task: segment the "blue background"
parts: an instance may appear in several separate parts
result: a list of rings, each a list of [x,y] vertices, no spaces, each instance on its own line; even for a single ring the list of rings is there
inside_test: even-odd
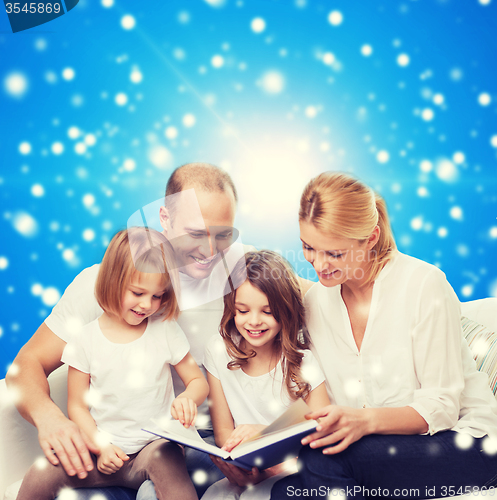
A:
[[[237,222],[245,242],[282,251],[301,275],[315,280],[312,269],[303,260],[299,245],[297,215],[299,196],[305,183],[318,172],[332,169],[352,172],[381,192],[388,204],[399,249],[441,267],[462,301],[497,295],[497,77],[496,0],[369,0],[365,1],[181,0],[131,2],[127,0],[81,0],[75,9],[50,23],[13,35],[5,12],[0,12],[0,326],[0,376],[51,309],[59,295],[81,269],[99,261],[110,238],[135,210],[161,197],[171,169],[188,161],[209,161],[229,170],[241,194]]]

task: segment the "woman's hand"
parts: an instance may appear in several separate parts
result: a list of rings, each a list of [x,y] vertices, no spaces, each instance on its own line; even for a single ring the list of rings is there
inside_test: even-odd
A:
[[[246,441],[266,427],[260,424],[241,424],[235,428],[224,444],[222,449],[230,452],[234,448],[243,442]]]
[[[108,475],[112,474],[118,471],[129,458],[120,448],[114,445],[110,444],[102,448],[98,456],[97,463],[97,469],[101,472]]]
[[[174,399],[171,408],[171,414],[175,420],[179,420],[182,425],[186,428],[188,428],[195,423],[196,418],[197,414],[197,405],[191,398],[181,395]]]
[[[329,445],[335,445],[323,450],[323,454],[336,454],[346,449],[349,445],[358,440],[365,435],[370,434],[370,410],[362,409],[355,409],[341,406],[329,405],[319,410],[306,415],[306,419],[316,419],[321,418],[315,432],[305,437],[302,441],[303,446],[309,444],[311,448],[320,448]]]
[[[210,455],[210,457],[213,462],[223,473],[230,482],[239,486],[244,487],[257,484],[268,477],[265,473],[265,471],[260,471],[254,466],[251,471],[243,469],[229,463],[216,456]]]

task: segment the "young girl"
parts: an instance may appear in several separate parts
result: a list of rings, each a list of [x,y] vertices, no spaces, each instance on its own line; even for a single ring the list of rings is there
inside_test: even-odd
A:
[[[292,402],[301,397],[315,411],[329,403],[323,376],[301,332],[304,316],[301,292],[296,276],[283,258],[271,251],[250,252],[238,263],[230,277],[231,292],[224,296],[225,308],[220,328],[221,336],[213,338],[207,346],[204,362],[210,388],[209,404],[217,445],[229,451],[268,425],[285,411]],[[295,471],[294,460],[289,468],[287,462],[261,472],[256,468],[248,472],[213,458],[228,478],[213,484],[202,498],[209,500],[246,497],[262,498],[269,495],[270,487],[278,478]],[[245,490],[245,486],[252,485],[259,483],[256,487]]]
[[[32,466],[25,477],[17,500],[50,500],[55,498],[62,487],[125,486],[136,489],[148,478],[153,481],[158,499],[198,498],[185,466],[182,449],[141,430],[145,424],[150,428],[149,418],[165,418],[170,414],[187,427],[194,424],[197,406],[207,397],[208,385],[190,354],[187,340],[175,321],[179,312],[173,286],[174,275],[168,272],[169,243],[159,232],[146,228],[131,228],[116,234],[109,245],[100,267],[94,294],[104,314],[84,327],[74,342],[67,343],[61,360],[69,365],[68,382],[68,414],[87,437],[96,453],[94,457],[94,467],[85,479],[67,475],[61,465],[54,466],[45,460]],[[175,366],[187,389],[174,399],[170,368],[170,364]]]

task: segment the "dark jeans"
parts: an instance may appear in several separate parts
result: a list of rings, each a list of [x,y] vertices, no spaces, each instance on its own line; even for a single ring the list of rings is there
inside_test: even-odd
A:
[[[337,455],[323,455],[322,450],[303,447],[299,455],[299,473],[287,477],[277,482],[271,490],[271,500],[275,500],[299,497],[324,498],[331,492],[330,499],[347,497],[356,500],[370,499],[376,497],[403,499],[434,499],[466,493],[476,488],[492,489],[497,483],[497,448],[492,455],[483,450],[485,438],[471,440],[469,436],[461,436],[472,444],[464,449],[456,444],[457,433],[453,431],[444,431],[431,436],[425,435],[402,436],[398,435],[370,435],[362,438]]]
[[[198,451],[190,448],[185,448],[185,454],[187,469],[191,477],[199,498],[200,498],[209,486],[224,477],[220,470],[216,467],[207,454]],[[78,493],[77,500],[92,500],[93,495],[100,495],[107,500],[135,500],[137,492],[132,489],[121,487],[109,487],[107,488],[82,488],[75,490]],[[156,497],[152,482],[148,481],[140,487],[140,493],[139,498],[142,500],[156,500]],[[211,444],[215,444],[213,432],[200,430],[199,433],[203,439]]]

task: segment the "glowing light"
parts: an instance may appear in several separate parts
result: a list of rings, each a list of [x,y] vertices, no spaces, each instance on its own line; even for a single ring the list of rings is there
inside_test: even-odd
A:
[[[323,63],[330,66],[334,63],[336,59],[334,54],[330,52],[326,52],[323,56],[322,61],[323,59]]]
[[[489,232],[489,236],[493,239],[497,239],[497,226],[494,226],[490,228]]]
[[[489,295],[493,297],[497,297],[497,279],[496,279],[490,284],[489,289]]]
[[[97,141],[96,136],[93,134],[87,134],[84,139],[85,144],[91,147],[95,145]]]
[[[35,460],[34,465],[38,470],[42,470],[46,469],[49,465],[49,463],[47,459],[43,456],[40,456]]]
[[[429,193],[426,187],[422,186],[420,186],[417,191],[418,196],[421,197],[428,197],[429,195]]]
[[[265,20],[259,17],[257,17],[252,20],[250,25],[253,32],[259,34],[257,33],[262,33],[265,29],[266,28],[266,24]]]
[[[121,25],[123,29],[127,30],[131,30],[136,26],[136,22],[135,18],[131,15],[126,15],[121,18]]]
[[[177,17],[179,22],[182,24],[186,24],[190,22],[190,16],[189,12],[185,11],[180,11]]]
[[[57,303],[60,298],[60,292],[54,287],[47,287],[43,292],[41,296],[41,299],[43,303],[47,306],[53,306]]]
[[[410,58],[407,54],[403,53],[397,57],[397,64],[402,67],[404,67],[408,66],[410,62]]]
[[[172,165],[173,161],[173,156],[169,150],[165,147],[161,145],[152,147],[149,152],[148,157],[150,161],[156,168],[163,169],[168,167]]]
[[[451,208],[449,212],[450,215],[453,219],[461,221],[463,218],[463,212],[462,208],[458,206],[455,206]]]
[[[66,81],[70,81],[74,79],[75,77],[75,72],[73,68],[69,67],[66,67],[62,72],[62,76]]]
[[[463,71],[459,68],[452,68],[449,74],[450,79],[454,81],[460,81],[463,77]]]
[[[488,106],[491,102],[491,96],[487,93],[481,93],[478,97],[478,101],[481,106]]]
[[[225,2],[225,0],[204,0],[206,3],[212,7],[217,8],[224,6]]]
[[[29,142],[23,141],[25,142],[20,143],[19,148],[19,152],[24,155],[27,155],[31,153],[32,149],[31,145]]]
[[[68,137],[72,139],[76,139],[80,136],[81,132],[78,127],[74,126],[73,126],[68,129]]]
[[[124,161],[123,166],[124,170],[129,172],[133,171],[136,167],[136,163],[135,160],[129,158]]]
[[[128,100],[128,96],[124,93],[120,92],[122,93],[118,93],[115,97],[115,100],[116,104],[120,106],[124,106],[127,104]]]
[[[495,135],[493,135],[490,140],[490,143],[492,147],[497,148],[497,134]]]
[[[390,158],[389,152],[385,150],[381,150],[377,153],[376,158],[378,162],[383,164],[388,162]]]
[[[483,451],[489,455],[495,455],[497,452],[497,438],[493,436],[492,437],[488,436],[484,438],[482,443]]]
[[[423,220],[422,216],[418,216],[414,218],[413,218],[410,223],[411,228],[416,231],[420,230],[423,226]]]
[[[305,115],[309,118],[314,118],[317,114],[317,108],[314,106],[307,106],[305,110]]]
[[[469,284],[462,287],[461,292],[464,297],[470,297],[473,293],[474,289],[473,285]],[[460,447],[459,445],[456,440],[456,444]],[[463,448],[461,449],[465,449],[467,448]]]
[[[366,57],[368,57],[372,55],[373,51],[372,45],[366,44],[361,47],[361,54]]]
[[[447,159],[442,159],[438,161],[436,168],[436,174],[439,179],[448,182],[453,182],[457,180],[459,173],[457,168],[455,164],[451,161]]]
[[[433,100],[434,104],[439,105],[443,104],[445,99],[443,95],[439,93],[438,93],[433,96]]]
[[[165,137],[169,139],[176,139],[178,136],[178,130],[177,128],[173,126],[168,126],[170,127],[167,127],[164,133]]]
[[[77,142],[74,148],[76,153],[80,155],[82,155],[86,153],[87,149],[87,147],[85,143],[83,142]]]
[[[190,113],[183,116],[182,122],[185,127],[190,128],[194,126],[196,122],[196,119],[194,115]]]
[[[62,143],[60,142],[56,142],[52,144],[51,149],[52,153],[56,155],[59,155],[63,153],[64,149],[64,147]]]
[[[111,8],[114,4],[114,0],[101,0],[101,3],[103,7],[107,8]]]
[[[461,164],[463,164],[465,161],[465,157],[464,153],[460,152],[455,152],[452,158],[454,163],[458,165]]]
[[[440,227],[437,232],[437,233],[440,238],[444,238],[447,237],[448,233],[448,232],[447,228],[443,227]]]
[[[479,0],[479,2],[480,4],[485,6],[490,4],[491,2],[491,0]]]
[[[8,259],[4,256],[0,256],[0,270],[4,270],[8,268],[9,263]]]
[[[62,257],[66,262],[70,262],[74,260],[76,256],[75,257],[75,252],[71,249],[65,249],[62,253]]]
[[[82,234],[83,239],[88,242],[93,241],[95,237],[95,233],[93,229],[87,228],[89,229],[85,229]]]
[[[29,214],[25,212],[19,212],[13,217],[12,222],[14,229],[18,231],[22,235],[26,237],[31,237],[35,235],[38,230],[38,224],[36,220]]]
[[[25,75],[18,72],[8,74],[4,81],[4,87],[6,92],[11,96],[17,98],[22,98],[28,89],[28,81]]]
[[[40,184],[34,184],[31,188],[31,194],[36,197],[42,197],[45,193],[43,186]]]
[[[195,471],[194,471],[191,478],[194,484],[200,486],[206,484],[208,480],[208,475],[205,470],[199,469]]]
[[[37,283],[34,283],[31,288],[31,292],[33,295],[34,296],[41,296],[43,292],[43,288],[41,284]]]
[[[433,110],[429,108],[425,108],[421,113],[421,116],[424,121],[429,121],[433,120],[434,116],[435,116]]]
[[[139,82],[140,84],[143,79],[143,75],[139,69],[135,68],[136,69],[133,69],[130,75],[130,78],[131,82],[138,84]]]
[[[329,12],[328,18],[328,22],[333,26],[339,26],[343,21],[343,15],[340,11],[336,10]]]
[[[222,67],[224,64],[224,58],[220,55],[214,55],[211,60],[211,64],[214,68],[218,69]]]
[[[87,208],[89,208],[93,206],[95,202],[95,197],[93,194],[87,193],[89,194],[85,194],[82,199],[83,205]]]
[[[262,89],[266,92],[270,94],[277,94],[282,92],[286,83],[282,74],[276,71],[269,71],[263,75],[261,82]]]

